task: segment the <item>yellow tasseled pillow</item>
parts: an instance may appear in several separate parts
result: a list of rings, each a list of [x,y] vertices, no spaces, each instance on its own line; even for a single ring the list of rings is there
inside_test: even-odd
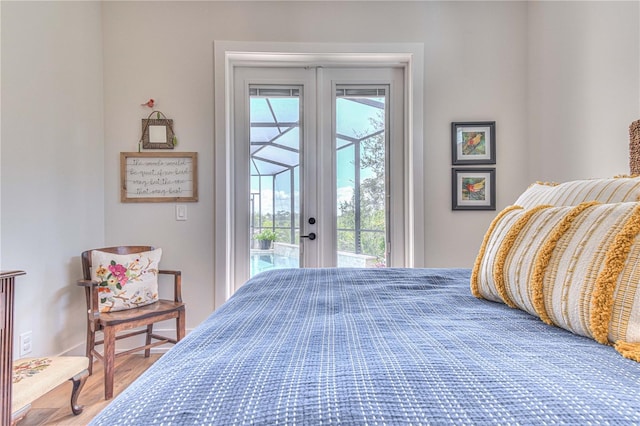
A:
[[[520,219],[524,210],[518,206],[510,206],[499,213],[493,221],[485,235],[473,268],[471,278],[471,291],[474,296],[497,302],[503,302],[501,298],[494,280],[494,266],[496,263],[496,256],[506,236],[516,221]]]
[[[502,302],[537,316],[546,322],[594,339],[601,343],[615,343],[617,349],[627,357],[640,361],[640,246],[640,202],[605,204],[587,202],[575,206],[553,207],[543,204],[530,209],[511,206],[498,215],[488,230],[475,263],[471,281],[471,290],[476,297]]]
[[[568,206],[575,206],[588,201],[597,201],[601,203],[612,203],[640,201],[640,177],[620,176],[621,177],[581,180],[571,181],[559,184],[553,183],[534,183],[523,193],[519,197],[514,204],[527,208],[539,205]]]
[[[637,211],[639,203],[619,203],[594,205],[582,210],[558,237],[548,258],[536,265],[539,269],[537,279],[531,282],[534,292],[541,290],[542,296],[541,303],[536,303],[536,311],[541,319],[581,335],[591,337],[602,343],[607,343],[608,318],[604,322],[604,330],[594,330],[592,319],[612,308],[603,302],[597,307],[592,303],[597,294],[608,291],[615,286],[626,263],[627,258],[624,248],[615,243]],[[636,267],[634,261],[631,267]]]

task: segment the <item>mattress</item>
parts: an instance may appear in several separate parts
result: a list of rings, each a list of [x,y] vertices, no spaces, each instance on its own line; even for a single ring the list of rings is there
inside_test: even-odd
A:
[[[91,425],[204,424],[381,424],[640,424],[640,364],[622,357],[612,348],[541,322],[538,318],[502,304],[474,298],[469,291],[470,270],[466,269],[307,269],[275,270],[261,273],[242,286],[234,296],[156,362],[94,418]]]

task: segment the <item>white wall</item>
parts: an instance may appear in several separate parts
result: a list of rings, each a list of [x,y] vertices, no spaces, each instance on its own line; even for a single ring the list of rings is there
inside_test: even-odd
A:
[[[2,1],[2,54],[2,93],[1,186],[2,206],[1,226],[2,268],[7,269],[23,269],[28,274],[16,280],[15,341],[25,331],[33,330],[33,355],[56,354],[77,347],[84,353],[84,293],[74,282],[81,274],[79,255],[83,249],[104,243],[104,190],[102,62],[100,4],[93,2],[12,2]]]
[[[331,43],[424,43],[424,183],[426,197],[425,266],[470,266],[494,212],[450,211],[450,121],[497,120],[497,209],[510,204],[531,181],[614,174],[626,171],[629,123],[638,118],[639,70],[638,3],[582,2],[282,2],[48,2],[2,2],[2,84],[1,259],[3,267],[25,269],[29,274],[20,280],[17,333],[33,328],[36,352],[45,355],[73,348],[83,340],[81,295],[73,282],[80,272],[78,252],[104,244],[148,243],[164,248],[163,267],[182,269],[188,329],[202,321],[213,310],[213,188],[215,181],[213,149],[213,40]],[[188,204],[188,222],[175,222],[174,204],[122,204],[119,200],[119,151],[136,151],[141,121],[150,112],[139,104],[152,97],[158,101],[157,107],[175,122],[179,151],[198,151],[200,202]]]
[[[426,219],[427,247],[423,264],[430,266],[467,266],[473,261],[481,238],[494,212],[451,212],[450,122],[466,120],[497,120],[499,145],[499,175],[510,177],[498,181],[498,203],[504,206],[528,180],[523,170],[525,141],[518,136],[526,124],[526,4],[518,2],[461,3],[417,2],[332,2],[330,7],[321,2],[110,2],[104,4],[106,171],[106,236],[110,243],[142,236],[163,247],[181,249],[168,254],[185,272],[185,299],[189,307],[188,326],[194,326],[210,311],[212,274],[213,198],[213,59],[213,40],[331,43],[420,42],[425,44],[425,182],[416,183],[427,193]],[[181,141],[180,150],[199,152],[200,202],[189,205],[189,221],[175,222],[172,204],[125,205],[118,202],[117,152],[135,149],[140,130],[140,119],[148,111],[138,105],[149,97],[157,99],[159,109],[175,120],[176,131]],[[481,26],[467,25],[471,22],[483,22]]]
[[[628,155],[629,125],[640,117],[640,1],[606,2],[590,2],[531,2],[528,9],[529,21],[529,105],[529,167],[532,180],[561,181],[589,177],[608,177],[629,172]]]
[[[525,30],[527,26],[526,2],[438,2],[425,4],[426,11],[420,36],[427,42],[425,50],[425,179],[424,186],[426,193],[426,265],[434,267],[471,267],[487,227],[495,215],[494,211],[451,211],[451,185],[450,122],[455,121],[496,121],[496,147],[497,155],[496,174],[497,210],[501,209],[514,201],[521,187],[526,185],[529,180],[526,169],[526,138],[522,138],[522,129],[526,128],[527,65],[526,61],[527,43]]]
[[[201,13],[209,14],[210,4],[195,2],[109,2],[103,4],[105,99],[105,232],[107,245],[136,244],[150,244],[163,249],[162,268],[182,270],[183,298],[187,306],[187,329],[191,329],[209,315],[213,309],[213,40],[208,33],[219,23],[207,21]],[[198,151],[198,184],[199,202],[187,203],[188,221],[175,221],[175,203],[120,203],[119,152],[136,150],[141,134],[141,119],[147,117],[151,110],[139,105],[152,97],[157,101],[155,108],[174,120],[174,130],[178,139],[177,151]],[[174,327],[174,323],[167,323],[166,327]]]

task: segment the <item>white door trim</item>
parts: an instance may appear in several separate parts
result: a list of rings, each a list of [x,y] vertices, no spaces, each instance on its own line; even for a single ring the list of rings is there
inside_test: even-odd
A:
[[[347,66],[352,67],[401,66],[405,72],[405,136],[407,143],[405,153],[405,191],[406,215],[405,219],[406,265],[410,267],[424,266],[424,222],[425,212],[424,197],[422,191],[424,155],[423,127],[424,47],[423,43],[370,43],[362,44],[340,43],[283,43],[215,41],[214,46],[214,205],[214,307],[219,307],[235,292],[234,283],[233,252],[230,248],[234,240],[232,207],[234,202],[233,180],[234,168],[231,145],[234,139],[233,130],[233,73],[235,66]]]

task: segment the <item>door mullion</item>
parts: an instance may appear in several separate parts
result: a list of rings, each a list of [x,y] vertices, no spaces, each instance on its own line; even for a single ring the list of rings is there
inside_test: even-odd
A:
[[[361,228],[362,224],[361,217],[361,192],[360,188],[361,182],[361,159],[360,142],[358,139],[354,144],[354,184],[354,215],[355,213],[354,222],[354,232],[355,254],[362,254],[361,235]]]

